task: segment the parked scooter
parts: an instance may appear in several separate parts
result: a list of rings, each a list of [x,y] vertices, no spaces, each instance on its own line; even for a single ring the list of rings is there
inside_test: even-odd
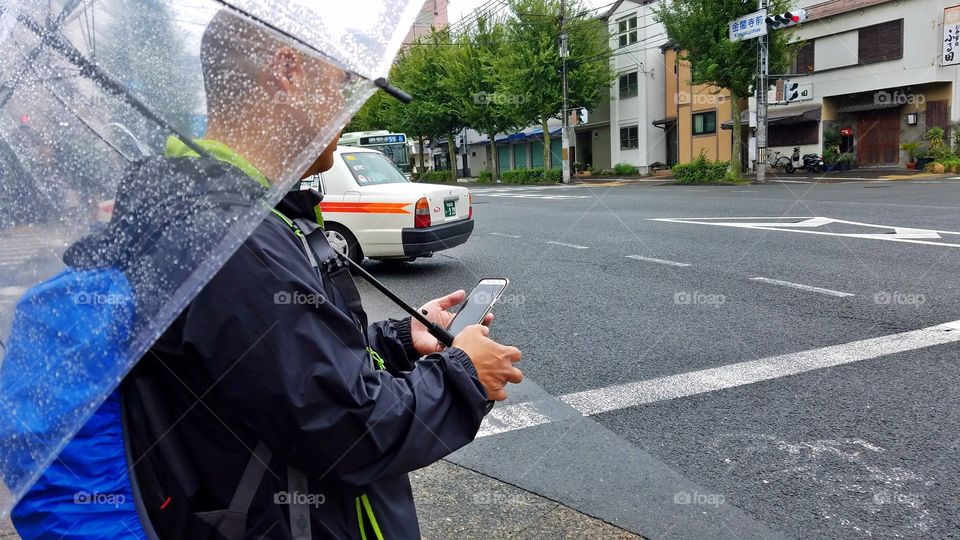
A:
[[[799,147],[794,147],[791,161],[789,164],[785,164],[784,168],[785,172],[792,174],[798,169],[802,169],[818,173],[823,172],[824,167],[824,163],[821,157],[815,153],[805,154],[801,157]]]

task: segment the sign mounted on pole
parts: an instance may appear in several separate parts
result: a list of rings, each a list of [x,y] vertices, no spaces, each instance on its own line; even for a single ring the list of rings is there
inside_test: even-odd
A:
[[[766,10],[762,10],[750,14],[735,20],[728,23],[729,37],[730,41],[739,41],[757,38],[767,34]]]

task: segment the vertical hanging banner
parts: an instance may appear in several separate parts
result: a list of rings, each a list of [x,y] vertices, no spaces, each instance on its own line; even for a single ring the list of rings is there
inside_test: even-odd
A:
[[[960,5],[951,7],[945,9],[943,19],[943,39],[942,66],[946,66],[960,64]]]
[[[767,34],[767,25],[766,21],[767,15],[766,10],[761,10],[732,21],[728,23],[730,41],[739,41],[757,38]]]

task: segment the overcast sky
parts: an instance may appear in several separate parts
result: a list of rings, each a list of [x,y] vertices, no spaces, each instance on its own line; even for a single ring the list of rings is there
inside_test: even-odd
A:
[[[450,22],[453,23],[459,20],[473,11],[478,7],[486,3],[488,0],[451,0],[448,7],[448,14]],[[612,0],[583,0],[586,5],[593,8],[604,6],[608,7],[612,4]]]

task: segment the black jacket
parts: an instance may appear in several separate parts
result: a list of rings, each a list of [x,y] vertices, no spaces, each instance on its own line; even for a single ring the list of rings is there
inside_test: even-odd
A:
[[[160,398],[144,402],[129,399],[131,440],[137,482],[150,518],[161,538],[223,538],[215,524],[231,519],[243,524],[244,538],[288,539],[298,537],[291,529],[289,469],[305,475],[309,488],[298,499],[307,501],[312,538],[420,538],[408,473],[434,462],[472,441],[487,410],[487,398],[468,355],[456,348],[418,359],[410,338],[410,319],[381,321],[361,331],[341,294],[329,295],[330,287],[311,265],[301,242],[290,227],[277,216],[268,216],[176,320],[127,378],[146,382]],[[227,510],[258,443],[269,450],[266,470],[244,518]],[[314,219],[320,195],[304,191],[289,193],[277,208],[286,217]],[[143,420],[143,410],[156,409],[158,401],[164,421],[159,424]],[[373,368],[368,345],[386,361],[383,371]],[[303,532],[305,518],[292,528]]]

